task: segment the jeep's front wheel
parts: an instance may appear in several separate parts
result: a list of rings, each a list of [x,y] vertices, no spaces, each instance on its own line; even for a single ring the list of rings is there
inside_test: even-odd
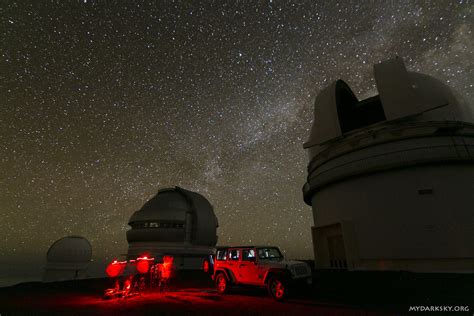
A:
[[[227,292],[228,290],[228,282],[226,277],[223,273],[219,273],[216,278],[215,285],[216,283],[216,288],[218,293],[223,294]]]
[[[287,293],[287,288],[282,278],[277,276],[273,276],[269,281],[267,286],[269,294],[277,301],[281,301],[286,297]]]

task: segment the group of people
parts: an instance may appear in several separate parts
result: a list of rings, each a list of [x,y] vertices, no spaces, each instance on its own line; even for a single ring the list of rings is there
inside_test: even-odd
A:
[[[149,289],[164,292],[169,290],[169,283],[174,271],[173,266],[173,256],[164,256],[162,262],[154,263],[154,259],[148,259],[145,257],[146,261],[144,265],[138,266],[137,260],[132,264],[128,262],[115,262],[110,265],[107,272],[110,276],[115,278],[115,286],[106,290],[104,296],[107,299],[115,297],[124,298],[139,294]]]

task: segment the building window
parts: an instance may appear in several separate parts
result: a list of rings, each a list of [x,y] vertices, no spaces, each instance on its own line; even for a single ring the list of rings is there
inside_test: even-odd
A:
[[[152,222],[140,222],[131,224],[131,227],[135,229],[148,228],[166,228],[179,229],[183,229],[184,227],[184,223],[180,222],[166,222],[154,221]]]
[[[433,189],[419,189],[418,192],[419,195],[429,195],[433,194]]]

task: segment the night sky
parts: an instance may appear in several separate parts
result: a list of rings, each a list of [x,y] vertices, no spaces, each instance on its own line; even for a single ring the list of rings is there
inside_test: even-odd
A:
[[[52,241],[67,235],[81,235],[91,240],[96,260],[127,252],[126,234],[128,218],[161,188],[175,185],[202,193],[213,204],[220,223],[218,232],[220,244],[272,244],[280,246],[292,259],[313,257],[310,231],[313,221],[310,207],[304,204],[301,189],[306,177],[307,156],[302,146],[309,135],[315,98],[318,92],[335,79],[343,78],[361,99],[376,94],[371,65],[398,55],[404,59],[408,69],[432,75],[446,82],[468,101],[473,99],[474,40],[472,29],[474,2],[458,1],[365,1],[360,3],[345,1],[181,1],[2,1],[0,8],[0,257],[44,256]]]

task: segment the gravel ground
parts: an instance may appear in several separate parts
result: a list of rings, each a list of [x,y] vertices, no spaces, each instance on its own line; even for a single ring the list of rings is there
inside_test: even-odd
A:
[[[33,295],[16,295],[7,301],[1,300],[2,306],[0,312],[1,316],[8,315],[35,314],[78,315],[88,314],[93,315],[161,315],[166,314],[213,315],[382,315],[383,313],[375,311],[367,311],[355,306],[346,306],[314,301],[302,298],[292,298],[280,303],[267,296],[265,291],[251,290],[236,290],[229,294],[221,295],[210,289],[196,288],[198,289],[184,289],[161,293],[147,293],[125,299],[102,300],[99,295],[90,295],[79,293],[69,293],[50,291]]]

